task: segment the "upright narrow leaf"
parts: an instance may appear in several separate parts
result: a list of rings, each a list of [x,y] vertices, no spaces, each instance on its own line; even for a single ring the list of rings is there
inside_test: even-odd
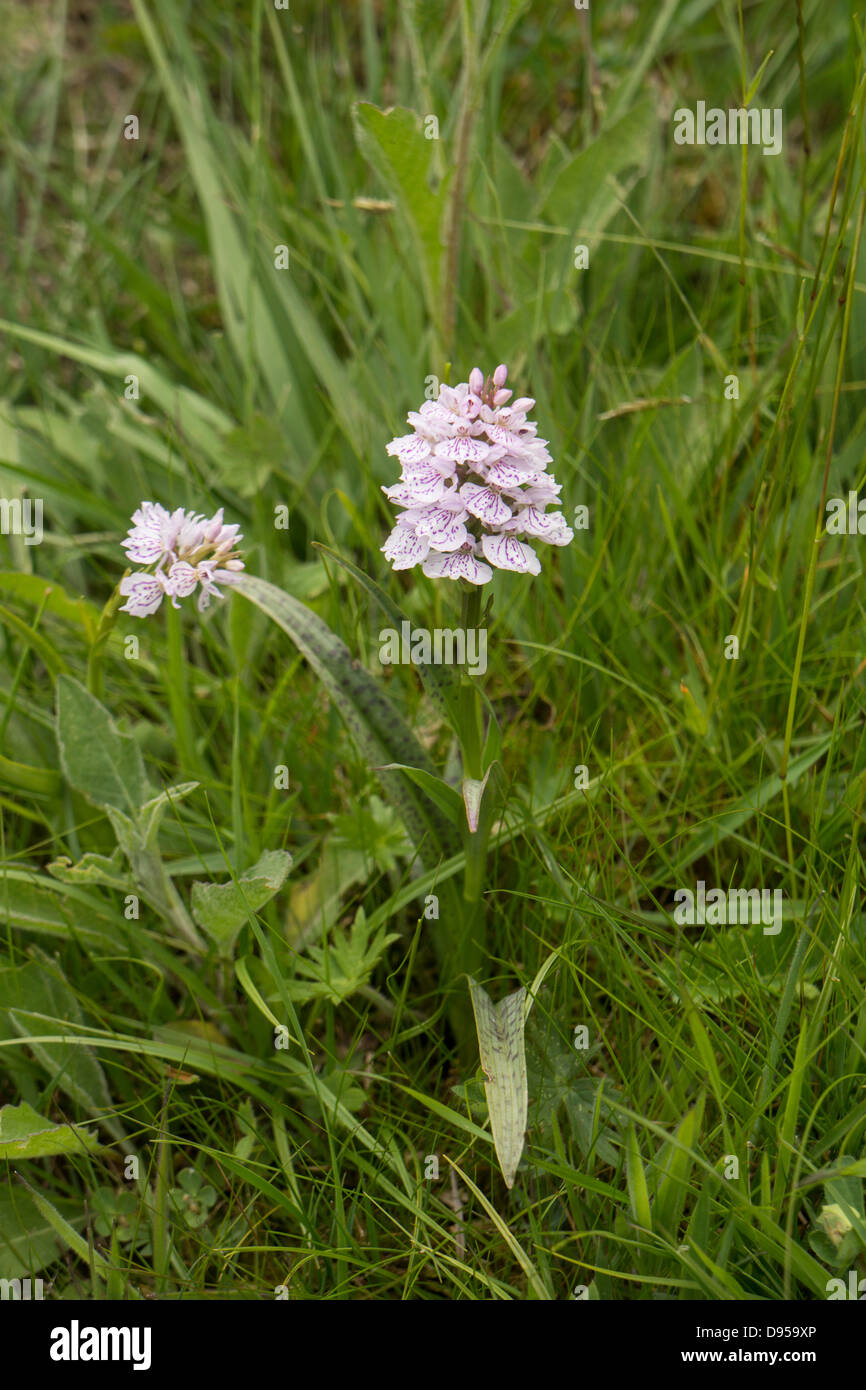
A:
[[[478,1036],[481,1065],[486,1077],[485,1086],[494,1145],[506,1185],[512,1188],[524,1145],[528,1104],[528,1090],[524,1044],[524,1003],[526,991],[523,987],[494,1004],[485,990],[470,978],[469,982]]]

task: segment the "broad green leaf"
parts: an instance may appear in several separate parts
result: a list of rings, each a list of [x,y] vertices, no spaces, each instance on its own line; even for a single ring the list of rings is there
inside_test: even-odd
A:
[[[86,1262],[95,1270],[104,1275],[109,1271],[108,1263],[98,1251],[90,1248],[87,1242],[76,1231],[73,1226],[57,1208],[23,1179],[20,1179],[30,1196],[39,1213],[61,1239],[78,1257]]]
[[[32,1277],[56,1260],[60,1254],[55,1227],[40,1214],[28,1193],[17,1183],[0,1185],[0,1278],[9,1279]],[[83,1225],[84,1214],[71,1202],[58,1200],[55,1208],[70,1225]]]
[[[0,921],[19,929],[64,938],[77,936],[103,946],[115,942],[117,923],[107,912],[105,904],[90,894],[71,888],[65,892],[51,880],[39,881],[38,877],[21,870],[5,868],[0,879]]]
[[[631,168],[643,168],[648,160],[651,135],[654,128],[654,114],[651,102],[646,101],[639,104],[570,160],[560,172],[542,202],[538,213],[548,221],[562,226],[567,232],[561,254],[564,280],[573,275],[573,246],[577,235],[588,240],[603,228],[621,205],[614,181]]]
[[[102,1118],[112,1133],[122,1137],[122,1128],[108,1115],[113,1106],[102,1068],[91,1048],[79,1045],[80,1028],[84,1021],[78,1000],[63,978],[58,963],[44,956],[47,965],[35,959],[22,966],[0,970],[0,1037],[20,1037],[44,1070],[49,1080],[90,1113]],[[45,1043],[34,1041],[40,1033],[69,1034],[69,1042]]]
[[[20,1159],[33,1158],[98,1150],[101,1147],[95,1133],[66,1124],[56,1124],[39,1115],[29,1104],[23,1102],[18,1105],[7,1105],[0,1108],[0,1158],[14,1162]]]
[[[618,205],[618,199],[609,179],[619,177],[627,168],[643,166],[648,158],[650,140],[654,126],[652,103],[644,100],[572,158],[561,170],[543,199],[540,209],[550,220],[573,230],[590,233],[601,229]]]
[[[417,768],[436,777],[431,761],[379,684],[352,656],[347,647],[318,616],[274,586],[254,576],[242,574],[234,589],[262,609],[288,634],[319,677],[340,712],[359,749],[378,776],[389,798],[404,818],[405,826],[417,850],[422,846],[425,862],[460,851],[455,831],[442,814],[434,808],[416,786],[407,785],[402,774],[380,770],[391,762]]]
[[[425,138],[420,116],[404,107],[395,107],[386,112],[369,103],[359,102],[353,110],[359,147],[395,199],[421,272],[425,292],[433,318],[438,315],[443,249],[441,232],[446,206],[446,190],[444,184],[433,190],[433,142]]]
[[[259,911],[282,887],[292,863],[292,856],[284,851],[264,851],[257,863],[233,881],[221,885],[193,882],[191,893],[191,905],[193,917],[211,939],[221,947],[230,947],[241,927],[248,921],[250,913]]]
[[[115,807],[135,817],[150,795],[140,750],[132,738],[119,732],[105,707],[77,681],[66,675],[58,678],[57,711],[57,735],[61,766],[69,784],[101,808]]]
[[[486,1077],[485,1088],[494,1144],[506,1185],[513,1186],[525,1139],[528,1102],[528,1091],[524,1044],[524,1002],[526,991],[523,986],[494,1005],[487,992],[470,977],[469,983],[477,1030],[481,1065]]]

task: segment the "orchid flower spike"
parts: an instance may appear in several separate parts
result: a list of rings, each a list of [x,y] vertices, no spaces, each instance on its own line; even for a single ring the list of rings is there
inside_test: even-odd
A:
[[[478,367],[471,371],[468,382],[452,387],[441,385],[438,400],[426,402],[406,417],[414,432],[395,438],[387,446],[387,453],[398,457],[401,467],[400,482],[382,490],[402,512],[382,549],[395,571],[421,565],[424,575],[483,584],[492,579],[492,567],[532,574],[540,573],[540,562],[529,541],[565,546],[574,538],[562,512],[546,512],[548,504],[557,504],[561,487],[545,469],[552,460],[546,441],[537,437],[537,425],[526,418],[536,401],[523,397],[511,401],[512,391],[505,389],[508,369],[503,363],[486,380]]]
[[[211,518],[180,508],[170,513],[158,503],[143,501],[132,517],[132,526],[122,544],[130,561],[149,567],[124,577],[118,588],[127,601],[119,611],[141,618],[154,614],[167,594],[176,609],[180,606],[176,599],[189,596],[200,589],[197,605],[200,612],[208,607],[212,596],[223,597],[217,584],[233,584],[244,567],[235,546],[242,538],[237,524],[224,525],[222,508]]]

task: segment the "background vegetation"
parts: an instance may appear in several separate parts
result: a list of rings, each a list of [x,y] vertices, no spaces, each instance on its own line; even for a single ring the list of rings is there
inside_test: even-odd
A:
[[[863,241],[863,35],[844,0],[665,0],[657,6],[485,0],[234,3],[7,1],[1,194],[4,352],[0,358],[0,466],[4,495],[45,499],[44,543],[0,539],[0,837],[0,1101],[32,1107],[0,1129],[0,1277],[42,1273],[54,1297],[151,1296],[425,1299],[650,1298],[822,1299],[836,1271],[866,1270],[862,805],[865,780],[863,539],[823,534],[824,500],[865,484],[866,252]],[[458,1064],[405,830],[308,665],[284,635],[242,600],[116,624],[95,664],[99,614],[123,571],[120,541],[142,497],[240,520],[247,566],[314,609],[385,686],[441,764],[449,738],[411,670],[379,667],[379,609],[318,542],[367,569],[419,625],[448,626],[456,610],[447,585],[390,573],[380,553],[391,511],[379,488],[396,474],[383,449],[435,377],[457,381],[503,360],[550,442],[567,512],[586,504],[591,523],[533,579],[497,573],[486,688],[501,721],[508,793],[486,884],[490,991],[496,999],[548,966],[527,1033],[531,1127],[514,1190],[498,1174],[478,1078]],[[105,770],[59,762],[55,687],[87,672],[126,743],[79,711],[95,750],[141,750],[150,794],[196,781],[153,834],[171,884],[132,920]],[[293,855],[290,876],[228,951],[191,955],[176,927],[193,882],[223,882],[278,849]],[[672,111],[680,105],[738,106],[751,90],[755,106],[784,110],[784,153],[673,145]],[[676,926],[672,894],[696,883],[784,890],[784,929]],[[289,1048],[274,1049],[274,1022],[288,1026]]]

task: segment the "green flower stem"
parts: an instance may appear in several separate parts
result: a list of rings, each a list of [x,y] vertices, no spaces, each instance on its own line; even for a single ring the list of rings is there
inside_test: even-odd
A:
[[[198,955],[207,952],[207,944],[199,933],[168,872],[158,850],[147,850],[136,854],[132,862],[133,874],[142,896],[175,927],[181,936]]]
[[[477,1058],[474,1018],[465,975],[478,976],[485,961],[485,921],[483,891],[485,881],[487,847],[492,821],[491,798],[486,789],[476,831],[470,831],[468,821],[461,827],[466,863],[464,874],[461,921],[455,942],[454,973],[460,991],[451,1014],[463,1065],[473,1065]],[[481,781],[484,774],[483,760],[484,732],[482,699],[474,678],[464,672],[460,695],[460,740],[464,778]],[[481,618],[482,592],[478,586],[466,584],[462,594],[461,625],[465,633],[478,627]]]
[[[104,650],[117,619],[117,615],[122,599],[118,586],[113,592],[102,611],[88,657],[87,676],[87,688],[98,700],[102,695],[102,659]],[[127,569],[123,577],[129,574]]]
[[[482,779],[483,733],[482,700],[474,679],[467,673],[463,673],[460,698],[461,728],[460,737],[464,776],[477,780]],[[482,597],[480,586],[466,584],[462,596],[461,627],[467,632],[478,627],[481,615]]]

